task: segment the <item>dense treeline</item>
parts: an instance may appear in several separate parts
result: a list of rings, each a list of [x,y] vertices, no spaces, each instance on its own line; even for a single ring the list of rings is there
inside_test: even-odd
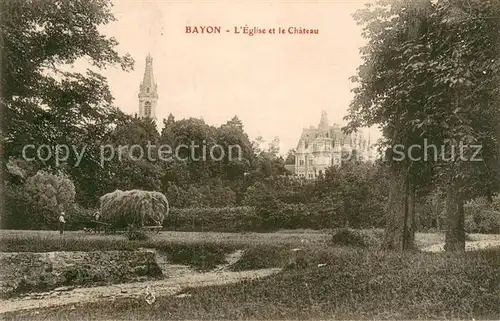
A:
[[[279,156],[279,141],[275,139],[262,150],[262,139],[251,141],[237,116],[217,128],[195,118],[176,120],[171,114],[158,130],[154,122],[125,115],[115,106],[107,81],[99,72],[108,65],[119,66],[126,72],[132,70],[134,62],[129,55],[116,52],[117,41],[101,34],[98,29],[114,19],[109,1],[83,1],[76,5],[71,2],[29,2],[7,1],[0,12],[0,25],[3,38],[0,85],[2,157],[2,228],[51,228],[60,211],[65,210],[74,227],[84,223],[97,206],[100,195],[116,190],[141,189],[165,193],[178,214],[166,226],[185,229],[188,221],[200,221],[215,228],[220,220],[230,229],[239,230],[243,221],[246,229],[365,227],[386,225],[385,247],[389,249],[411,249],[414,245],[414,234],[417,229],[447,228],[447,248],[454,251],[465,249],[464,225],[471,231],[493,232],[498,230],[498,195],[500,178],[499,157],[500,118],[498,77],[499,23],[499,1],[381,1],[358,12],[355,17],[369,43],[362,50],[362,63],[354,80],[358,85],[349,111],[347,132],[359,127],[377,125],[381,127],[389,161],[374,164],[346,162],[339,168],[331,168],[315,182],[298,180],[287,175],[285,164],[293,163],[293,152],[285,158]],[[391,146],[421,144],[423,139],[438,146],[446,145],[444,155],[451,156],[458,141],[482,146],[482,162],[437,159],[414,161],[392,161]],[[183,145],[198,146],[193,152],[187,147],[170,160],[149,159],[144,153],[158,154],[166,144],[173,150]],[[82,58],[90,62],[91,67],[84,74],[66,69]],[[35,150],[42,145],[52,147],[36,157]],[[229,157],[233,146],[239,146],[237,157]],[[27,144],[35,147],[25,154]],[[424,156],[422,148],[416,156]]]
[[[16,155],[5,165],[6,207],[3,227],[24,228],[42,228],[55,223],[58,211],[65,210],[74,217],[73,221],[81,224],[98,205],[100,195],[119,189],[123,190],[138,189],[160,191],[168,197],[171,206],[178,209],[187,208],[229,208],[239,206],[251,207],[258,220],[250,225],[250,229],[299,228],[329,228],[335,226],[350,226],[354,227],[379,226],[383,223],[383,207],[386,200],[384,189],[370,188],[385,179],[382,165],[349,161],[339,168],[331,168],[318,180],[313,182],[298,179],[285,170],[285,161],[278,153],[276,141],[270,143],[268,148],[262,150],[258,141],[251,142],[237,117],[217,128],[208,125],[198,119],[185,119],[177,121],[171,116],[165,121],[163,130],[158,134],[153,121],[120,115],[118,124],[100,141],[107,146],[141,145],[146,150],[147,145],[168,145],[173,149],[182,144],[189,145],[193,142],[198,145],[216,144],[224,147],[225,151],[232,145],[240,145],[242,153],[240,158],[204,159],[199,155],[178,155],[169,160],[130,157],[107,157],[102,167],[81,167],[67,163],[57,167],[53,164],[35,160],[29,162]],[[100,156],[90,154],[86,157],[96,157]],[[80,164],[86,164],[84,156]],[[198,210],[200,217],[204,211]]]
[[[353,160],[346,161],[339,167],[331,167],[318,180],[310,181],[296,178],[285,170],[283,158],[277,154],[275,143],[263,150],[259,148],[259,142],[250,142],[241,123],[236,117],[218,128],[205,124],[202,120],[194,119],[175,121],[173,116],[166,120],[161,134],[157,132],[152,121],[122,115],[120,122],[109,134],[103,142],[112,146],[127,145],[168,144],[174,148],[179,144],[190,142],[210,142],[225,146],[242,143],[244,155],[237,161],[208,159],[204,160],[191,159],[163,161],[156,159],[109,159],[100,170],[105,176],[85,172],[85,168],[71,167],[67,164],[59,167],[37,161],[26,161],[19,157],[12,157],[4,168],[5,197],[6,205],[2,220],[3,228],[25,228],[29,229],[54,228],[59,211],[64,210],[68,213],[71,228],[78,229],[85,227],[98,205],[98,198],[105,193],[119,189],[139,189],[160,191],[166,195],[173,210],[164,222],[164,228],[172,230],[195,231],[267,231],[279,229],[325,229],[339,227],[365,228],[384,227],[388,196],[387,184],[390,180],[388,168],[383,162],[368,163]],[[471,232],[493,233],[499,229],[498,204],[478,200],[467,205],[467,230]],[[444,198],[436,193],[430,196],[426,194],[419,199],[417,211],[418,230],[443,229]],[[95,178],[89,184],[87,177]]]

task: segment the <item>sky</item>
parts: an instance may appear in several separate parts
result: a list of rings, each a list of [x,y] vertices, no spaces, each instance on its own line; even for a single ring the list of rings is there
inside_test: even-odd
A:
[[[245,130],[251,139],[261,136],[268,142],[276,136],[280,138],[282,154],[296,147],[303,128],[318,125],[322,110],[327,111],[330,123],[346,124],[343,120],[353,96],[350,91],[354,85],[349,80],[360,63],[359,48],[366,44],[351,14],[363,6],[365,1],[350,0],[310,1],[167,1],[153,0],[147,1],[115,0],[112,10],[118,20],[102,28],[104,34],[118,39],[117,52],[130,54],[135,60],[134,71],[126,73],[119,68],[110,68],[101,73],[108,79],[117,106],[129,115],[138,112],[138,99],[139,85],[143,77],[146,57],[149,52],[153,58],[153,68],[159,96],[156,114],[160,122],[171,113],[178,119],[193,117],[202,118],[210,125],[219,126],[236,115],[242,120]],[[262,29],[294,27],[319,30],[319,34],[235,34],[233,29],[246,26]],[[186,26],[221,26],[221,34],[200,34],[186,33]],[[370,129],[372,141],[380,136],[377,129]]]

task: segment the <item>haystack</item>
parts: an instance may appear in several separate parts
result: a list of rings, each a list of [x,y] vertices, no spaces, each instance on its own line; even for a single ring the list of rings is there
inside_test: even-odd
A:
[[[168,215],[169,209],[169,205],[166,196],[160,192],[137,190],[133,190],[125,191],[118,190],[104,195],[100,198],[101,220],[117,228],[124,228],[131,226],[138,228],[149,225],[162,226],[164,218]]]

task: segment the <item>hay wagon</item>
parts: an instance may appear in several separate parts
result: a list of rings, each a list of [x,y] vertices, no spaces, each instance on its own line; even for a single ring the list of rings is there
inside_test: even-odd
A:
[[[108,193],[100,197],[100,220],[107,223],[102,224],[106,233],[116,233],[130,231],[159,232],[162,228],[164,218],[168,215],[169,209],[168,201],[165,195],[159,192],[152,191],[134,190],[123,191],[119,190],[115,190],[114,192]]]
[[[91,221],[90,221],[92,227],[86,228],[83,230],[88,234],[92,234],[90,233],[98,234],[104,232],[102,233],[109,234],[114,234],[117,230],[113,228],[111,224],[105,222],[93,220]]]

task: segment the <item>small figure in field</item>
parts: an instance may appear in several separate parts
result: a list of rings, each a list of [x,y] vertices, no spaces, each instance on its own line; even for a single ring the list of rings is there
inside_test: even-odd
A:
[[[99,211],[97,211],[93,214],[94,222],[95,220],[94,225],[94,232],[96,233],[100,232],[100,227],[99,222],[98,224],[100,218],[100,214]]]
[[[59,217],[59,230],[60,234],[63,234],[64,230],[64,224],[66,223],[65,218],[65,212],[61,212],[60,216]]]

